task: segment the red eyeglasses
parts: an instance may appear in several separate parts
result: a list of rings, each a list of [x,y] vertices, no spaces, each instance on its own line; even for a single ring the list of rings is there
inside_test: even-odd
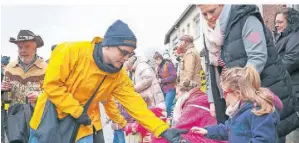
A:
[[[223,90],[223,95],[226,100],[227,94],[234,92],[233,90],[229,89],[225,90],[227,91]]]

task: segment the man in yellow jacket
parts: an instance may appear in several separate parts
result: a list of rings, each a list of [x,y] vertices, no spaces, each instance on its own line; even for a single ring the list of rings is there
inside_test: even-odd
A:
[[[76,119],[77,123],[81,124],[78,134],[76,139],[77,143],[93,143],[93,134],[100,134],[103,136],[101,120],[100,119],[99,102],[104,101],[104,105],[106,112],[110,119],[117,123],[122,127],[126,126],[126,121],[119,112],[114,102],[115,99],[124,106],[128,113],[142,125],[156,136],[160,136],[167,139],[172,143],[185,140],[179,135],[188,131],[183,130],[169,129],[169,125],[158,118],[149,110],[147,109],[147,105],[139,94],[134,91],[133,85],[124,68],[122,68],[125,61],[128,60],[130,54],[135,50],[137,41],[134,34],[126,24],[118,19],[114,24],[109,27],[103,39],[96,37],[92,41],[72,42],[59,44],[52,53],[43,85],[44,91],[39,97],[30,124],[31,129],[30,138],[30,143],[39,143],[37,138],[34,136],[34,132],[37,130],[42,119],[45,104],[48,98],[55,106],[59,119],[62,119],[68,115],[70,115]],[[106,78],[96,95],[88,110],[87,114],[82,114],[83,110],[83,106],[91,96],[96,88],[106,75]]]

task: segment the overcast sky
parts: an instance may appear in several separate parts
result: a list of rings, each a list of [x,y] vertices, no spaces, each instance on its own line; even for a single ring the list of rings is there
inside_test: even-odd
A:
[[[9,42],[8,43],[9,37],[16,37],[20,29],[31,29],[35,34],[39,34],[43,38],[45,45],[38,49],[38,54],[48,60],[51,51],[50,48],[53,44],[69,41],[90,40],[95,36],[104,36],[107,29],[112,23],[118,19],[120,19],[127,23],[136,35],[138,42],[138,51],[147,51],[154,48],[164,48],[164,39],[167,32],[183,12],[187,8],[188,4],[168,5],[160,5],[84,5],[64,6],[60,5],[55,6],[35,5],[16,5],[2,6],[1,11],[1,55],[11,56],[14,60],[17,56],[17,46]]]

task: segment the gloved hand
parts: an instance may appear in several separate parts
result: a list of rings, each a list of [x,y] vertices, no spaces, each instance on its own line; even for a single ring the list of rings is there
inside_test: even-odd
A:
[[[171,143],[192,143],[190,142],[182,137],[181,138],[181,134],[185,134],[189,131],[185,130],[178,129],[170,128],[172,129],[168,129],[161,134],[161,136]]]
[[[86,126],[87,125],[91,125],[91,120],[87,113],[85,113],[81,114],[81,115],[76,121],[77,123],[82,124]]]

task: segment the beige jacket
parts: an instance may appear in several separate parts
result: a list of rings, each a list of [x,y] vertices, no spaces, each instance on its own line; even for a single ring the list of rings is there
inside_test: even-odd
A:
[[[142,57],[138,57],[136,61],[133,66],[133,70],[135,71],[133,77],[134,87],[136,92],[140,93],[142,97],[146,100],[150,100],[146,102],[150,105],[148,106],[156,106],[159,104],[164,104],[164,96],[155,74],[155,71],[147,64],[145,60],[142,59]]]
[[[201,79],[200,75],[201,65],[201,60],[199,54],[193,44],[190,44],[187,48],[186,52],[183,55],[180,62],[180,84],[183,85],[189,90],[195,87],[201,88]]]
[[[38,57],[36,60],[27,72],[24,72],[21,66],[18,61],[18,60],[13,61],[7,65],[5,72],[5,74],[4,79],[11,82],[12,84],[12,91],[11,89],[12,95],[12,101],[11,105],[18,103],[22,103],[22,104],[26,103],[26,99],[27,95],[30,91],[36,91],[40,93],[42,92],[42,86],[47,66],[47,63],[42,60]]]

